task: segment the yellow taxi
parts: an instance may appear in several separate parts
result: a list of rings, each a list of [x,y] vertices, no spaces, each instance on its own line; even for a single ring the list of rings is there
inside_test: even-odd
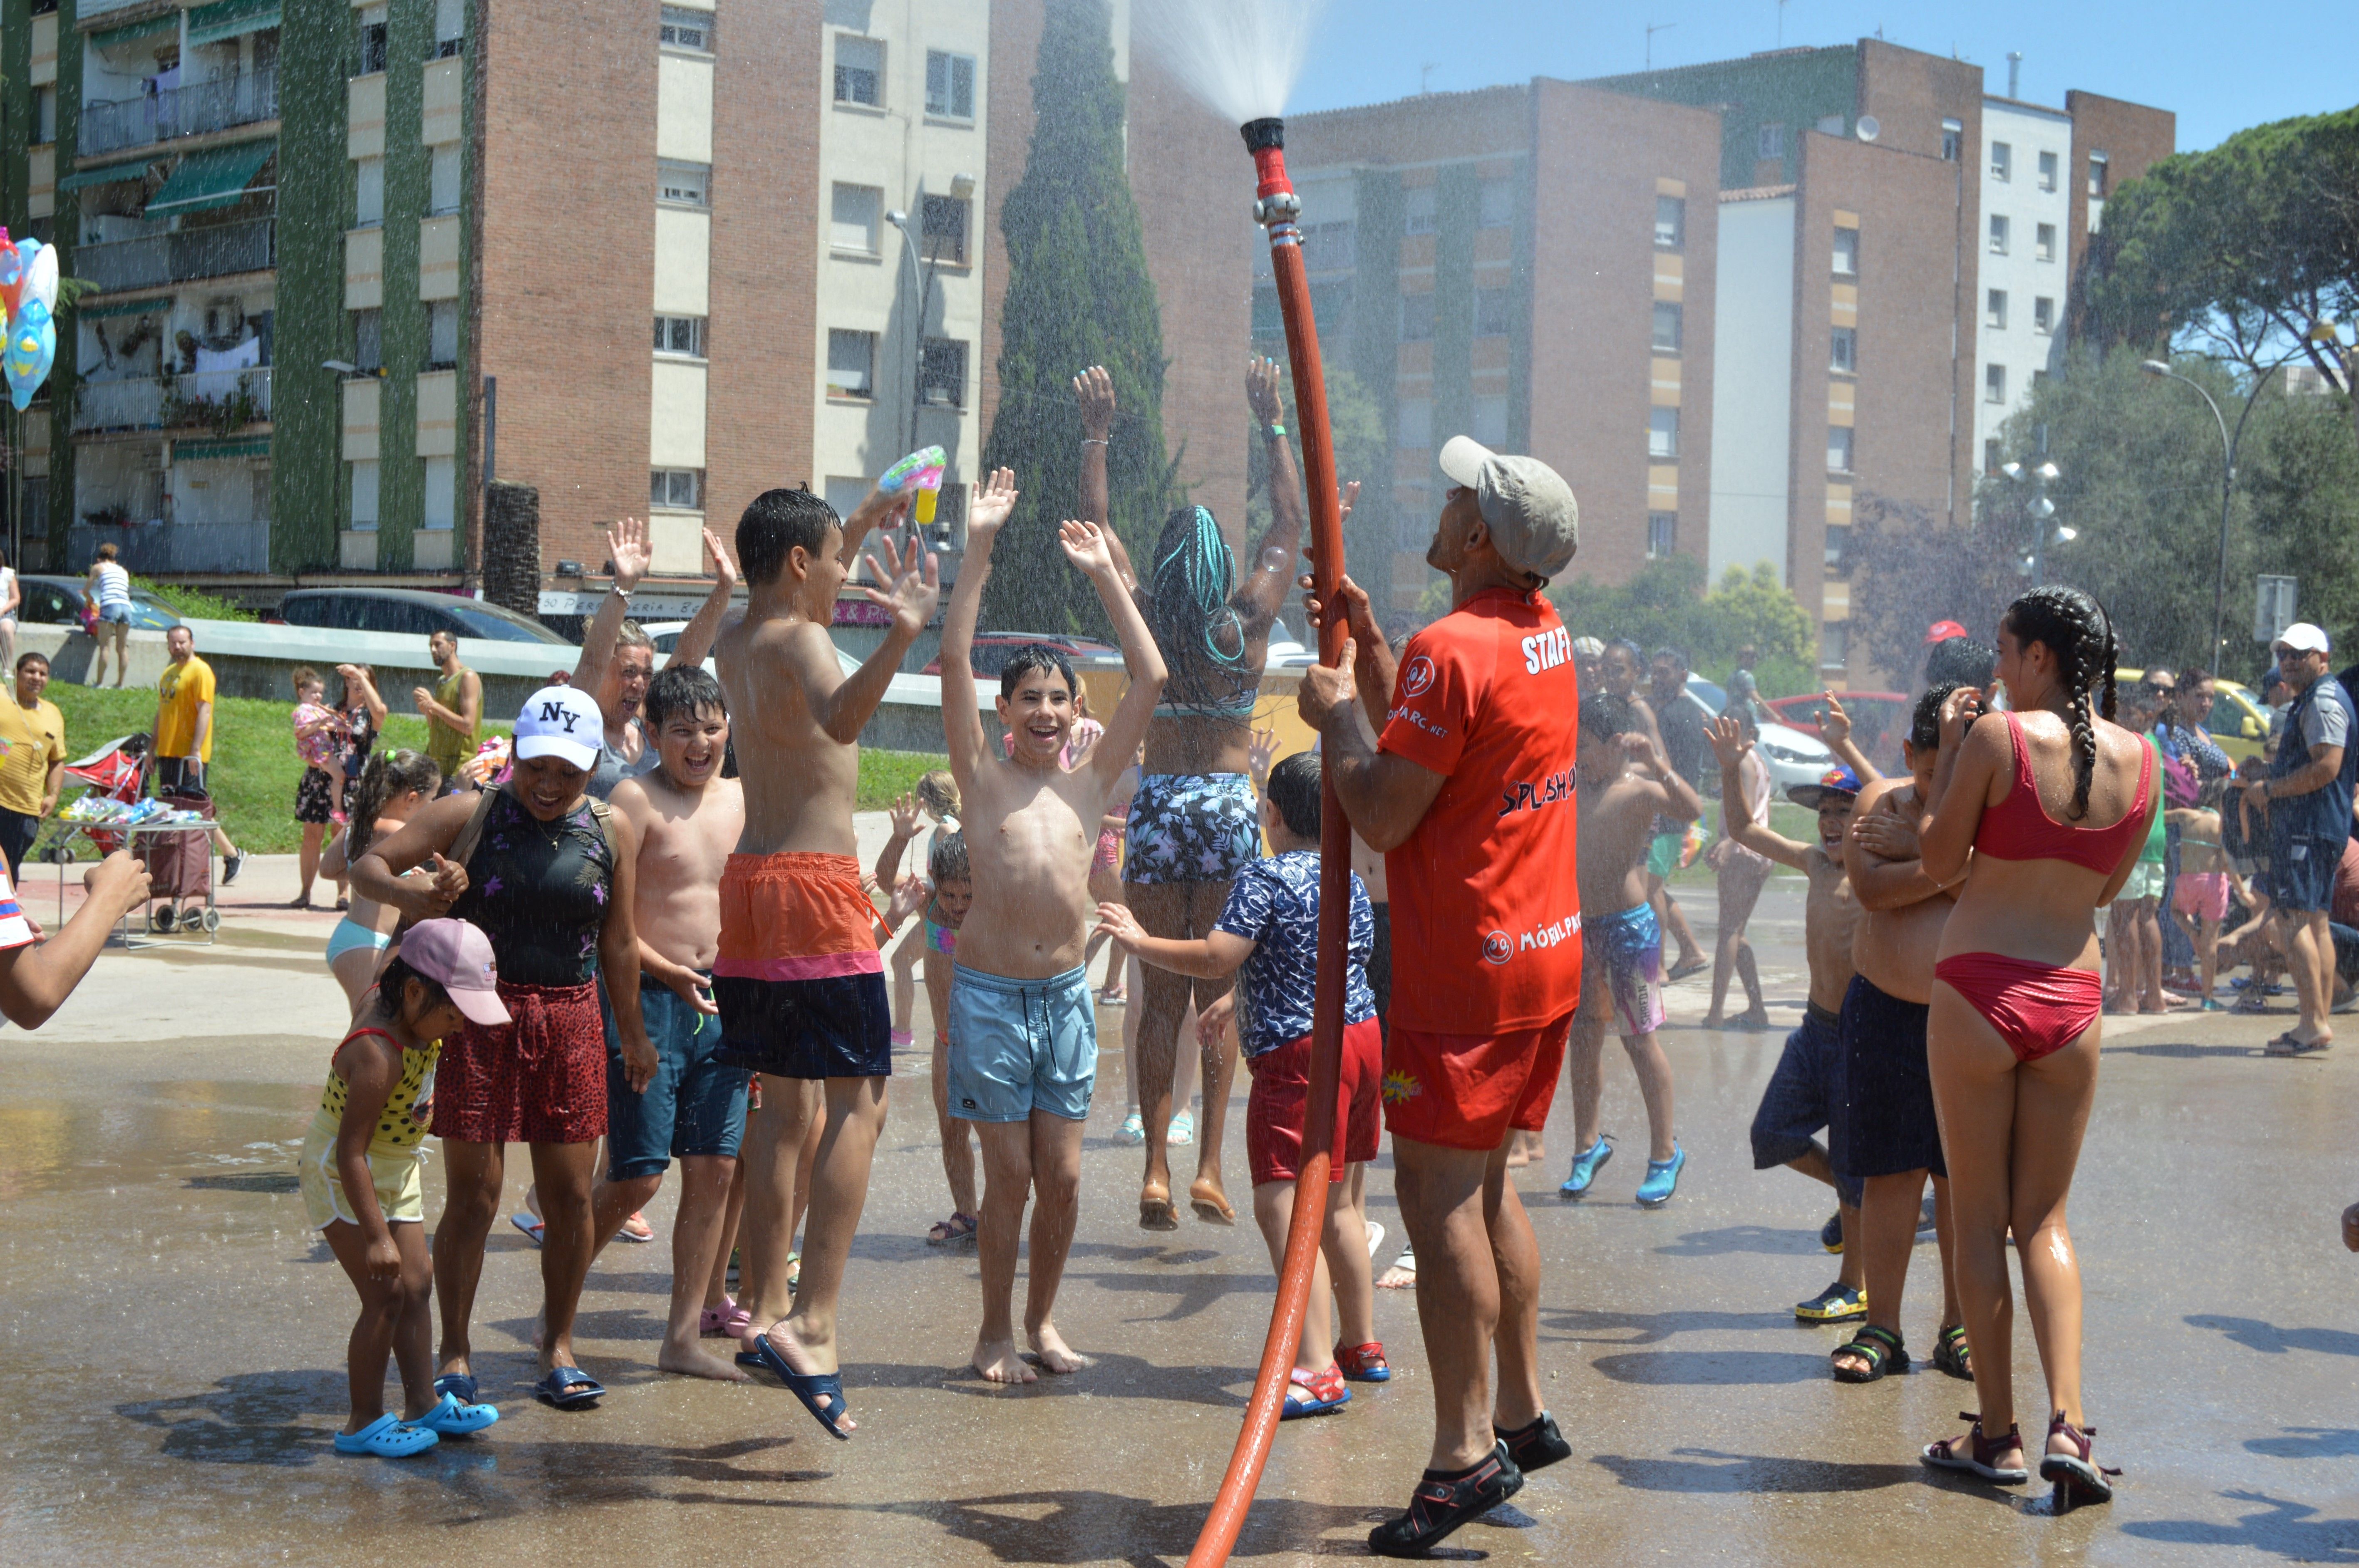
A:
[[[2234,762],[2265,754],[2270,728],[2270,713],[2249,687],[2227,678],[2215,678],[2215,699],[2205,727],[2214,741]],[[2116,687],[2126,687],[2143,678],[2143,669],[2116,668]]]

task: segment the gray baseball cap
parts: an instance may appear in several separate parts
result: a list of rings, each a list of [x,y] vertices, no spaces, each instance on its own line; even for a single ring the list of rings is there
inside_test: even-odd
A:
[[[1561,477],[1549,465],[1530,456],[1496,454],[1467,436],[1451,437],[1439,454],[1439,466],[1448,478],[1473,492],[1495,548],[1507,563],[1542,578],[1555,578],[1571,561],[1578,548],[1578,511],[1576,498]]]

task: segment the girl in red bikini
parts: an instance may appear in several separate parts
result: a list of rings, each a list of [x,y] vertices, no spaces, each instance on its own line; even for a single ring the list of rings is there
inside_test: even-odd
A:
[[[1941,756],[1919,829],[1925,872],[1945,882],[1973,865],[1940,946],[1929,1021],[1929,1061],[1952,1191],[1955,1272],[1981,1411],[1969,1433],[1925,1447],[1924,1462],[2008,1485],[2029,1479],[2015,1416],[2010,1359],[2013,1309],[2006,1258],[2008,1231],[2017,1238],[2046,1379],[2050,1420],[2039,1471],[2055,1487],[2057,1509],[2112,1498],[2082,1415],[2080,1382],[2081,1279],[2065,1221],[2066,1201],[2096,1085],[2102,996],[2095,910],[2114,901],[2132,872],[2162,796],[2150,747],[2114,721],[2116,643],[2105,611],[2083,592],[2052,585],[2018,598],[2000,622],[1998,673],[2012,711],[1984,714],[1980,693],[1962,688],[1943,704]]]

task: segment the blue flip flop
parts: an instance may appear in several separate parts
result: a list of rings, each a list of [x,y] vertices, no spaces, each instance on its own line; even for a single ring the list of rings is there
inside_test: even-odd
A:
[[[475,1378],[469,1373],[444,1374],[435,1379],[431,1389],[438,1395],[451,1395],[462,1404],[474,1404],[478,1398],[478,1386]]]
[[[489,1427],[500,1420],[498,1411],[493,1405],[462,1401],[452,1393],[444,1392],[438,1405],[410,1423],[443,1436],[468,1436]]]
[[[841,1441],[849,1441],[852,1433],[837,1425],[837,1419],[849,1411],[839,1374],[804,1374],[794,1371],[768,1338],[766,1331],[756,1342],[756,1361],[779,1379],[832,1436]],[[830,1401],[829,1408],[822,1409],[822,1400]]]
[[[332,1442],[336,1454],[396,1458],[408,1457],[432,1449],[440,1440],[435,1433],[421,1426],[400,1422],[393,1415],[386,1414],[355,1433],[337,1433]]]
[[[532,1389],[536,1396],[554,1408],[569,1409],[590,1405],[607,1392],[602,1385],[577,1368],[557,1367]]]

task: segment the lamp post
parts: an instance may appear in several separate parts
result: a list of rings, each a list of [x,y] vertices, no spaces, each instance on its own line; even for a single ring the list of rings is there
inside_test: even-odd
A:
[[[2047,459],[2047,426],[2043,423],[2038,428],[2038,463],[2027,469],[2022,461],[2008,461],[1999,471],[2010,481],[2019,481],[2028,476],[2035,486],[2034,498],[2027,509],[2032,520],[2033,536],[2030,553],[2023,566],[2036,585],[2043,580],[2045,550],[2057,508],[2047,494],[2048,485],[2061,476],[2056,465]],[[2057,524],[2051,531],[2059,542],[2069,542],[2078,536],[2076,529]]]
[[[2140,366],[2145,373],[2183,383],[2197,392],[2213,413],[2223,442],[2223,460],[2220,535],[2213,624],[2207,664],[2215,670],[2221,666],[2232,499],[2236,454],[2245,425],[2265,384],[2284,361],[2260,371],[2255,378],[2233,436],[2216,402],[2199,382],[2181,374],[2162,360],[2145,360]]]
[[[939,250],[929,254],[921,273],[917,257],[919,240],[910,228],[908,212],[894,209],[886,212],[886,218],[904,237],[904,255],[916,292],[912,356],[913,373],[907,438],[901,444],[903,451],[918,447],[918,416],[923,405],[925,319],[940,261]],[[973,175],[962,173],[952,176],[949,191],[952,199],[964,203],[971,199],[976,184]]]

